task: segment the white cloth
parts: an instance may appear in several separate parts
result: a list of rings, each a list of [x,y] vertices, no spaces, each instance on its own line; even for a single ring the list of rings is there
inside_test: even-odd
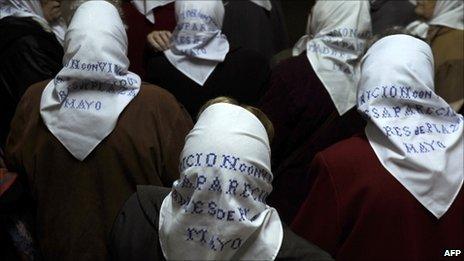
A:
[[[224,7],[221,1],[203,1],[176,1],[175,6],[177,22],[177,26],[172,36],[170,49],[163,51],[166,57],[178,70],[201,86],[203,85],[219,63],[224,61],[226,56],[229,51],[229,43],[225,35],[221,32],[224,15]]]
[[[426,39],[428,33],[429,27],[428,23],[421,20],[416,20],[406,26],[405,30],[410,34],[417,36],[423,39]]]
[[[430,21],[426,21],[418,20],[413,22],[406,27],[406,31],[411,34],[426,39],[430,25],[437,25],[444,26],[456,29],[464,30],[464,2],[461,0],[441,0],[436,2],[433,16]]]
[[[120,114],[128,104],[138,93],[141,82],[140,76],[128,71],[129,61],[126,55],[127,51],[127,38],[123,23],[116,8],[111,4],[105,1],[90,1],[84,3],[77,9],[69,26],[65,42],[65,54],[63,60],[64,67],[48,85],[42,93],[41,106],[41,115],[47,127],[60,142],[68,149],[71,154],[79,160],[83,161],[99,143],[112,132],[115,127]]]
[[[429,22],[430,25],[439,25],[461,30],[464,30],[464,0],[440,0],[436,2],[433,17]]]
[[[267,0],[249,0],[253,3],[267,10],[267,11],[271,11],[272,9],[272,5],[271,1]]]
[[[366,41],[372,32],[372,28],[368,1],[329,1],[319,0],[315,5],[308,20],[307,34],[298,41],[293,50],[293,55],[296,56],[305,51],[311,65],[328,92],[339,114],[342,115],[352,108],[356,105],[356,91],[359,78],[359,72],[356,66],[365,49]]]
[[[155,19],[153,10],[158,7],[166,5],[175,1],[176,0],[132,0],[131,2],[139,12],[145,16],[151,23],[155,24]],[[271,11],[272,7],[272,5],[271,1],[267,0],[250,0],[250,1],[259,6],[267,10],[267,11]]]
[[[66,29],[66,24],[62,18],[58,19],[55,23],[51,24],[45,19],[40,1],[30,0],[1,0],[0,5],[0,19],[10,16],[19,17],[30,17],[40,24],[44,29],[49,32],[53,32],[59,43],[63,45]]]
[[[155,22],[156,18],[155,18],[153,10],[158,7],[166,5],[175,1],[176,0],[132,0],[131,2],[134,6],[141,14],[145,15],[146,19],[148,19],[151,23],[155,24]]]
[[[187,136],[180,163],[180,178],[174,182],[171,193],[165,198],[160,209],[159,230],[159,238],[164,256],[168,260],[274,260],[280,249],[283,237],[283,228],[277,211],[265,203],[266,198],[272,190],[271,184],[273,177],[270,167],[270,149],[268,137],[265,128],[253,114],[239,106],[223,103],[210,105],[202,114],[192,130]]]
[[[464,149],[463,126],[463,116],[455,113],[451,107],[441,98],[434,93],[434,66],[431,48],[425,42],[407,35],[393,35],[381,39],[371,47],[363,59],[361,67],[362,73],[358,94],[358,111],[369,119],[365,132],[370,144],[382,165],[427,209],[437,218],[442,217],[451,205],[462,187],[464,175],[463,153]]]

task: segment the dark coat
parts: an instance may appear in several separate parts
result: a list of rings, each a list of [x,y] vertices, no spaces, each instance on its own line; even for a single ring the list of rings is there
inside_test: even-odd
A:
[[[182,103],[193,118],[195,118],[199,110],[204,103],[213,98],[220,96],[228,96],[237,99],[240,103],[244,103],[250,105],[255,105],[266,91],[268,85],[268,81],[270,70],[267,60],[257,52],[241,48],[231,48],[226,57],[224,62],[218,64],[203,86],[201,86],[185,75],[172,65],[162,52],[154,54],[148,61],[148,67],[147,80],[152,83],[162,87],[172,93],[178,101]]]
[[[307,194],[311,177],[307,170],[316,153],[328,147],[361,131],[365,124],[355,107],[340,117],[327,91],[310,64],[305,53],[280,63],[272,72],[269,89],[261,102],[260,107],[272,121],[275,129],[275,136],[272,146],[272,165],[274,176],[273,184],[274,188],[267,202],[278,210],[284,222],[290,223]]]
[[[121,261],[129,260],[133,261],[152,260],[165,260],[158,239],[159,210],[165,197],[169,194],[171,189],[152,186],[137,186],[137,192],[132,195],[125,204],[114,224],[110,239],[110,249],[112,260]],[[316,246],[304,240],[293,233],[289,228],[284,225],[284,236],[282,245],[276,260],[333,260],[330,256]]]
[[[0,149],[4,147],[10,127],[10,122],[13,117],[16,107],[22,96],[28,87],[37,82],[52,78],[57,74],[62,67],[63,49],[57,40],[54,34],[45,31],[42,26],[30,18],[7,17],[0,20],[0,85]]]
[[[345,140],[323,151],[316,156],[309,171],[317,177],[308,196],[291,227],[301,236],[317,244],[334,256],[338,260],[382,261],[399,260],[463,260],[458,257],[444,257],[445,250],[464,249],[464,190],[462,189],[445,215],[438,219],[430,212],[402,185],[381,164],[365,136],[363,135]]]

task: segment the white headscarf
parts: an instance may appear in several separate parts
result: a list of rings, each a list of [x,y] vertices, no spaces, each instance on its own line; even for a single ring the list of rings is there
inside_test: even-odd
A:
[[[226,56],[229,51],[229,43],[225,35],[223,35],[221,30],[224,16],[224,7],[221,1],[176,1],[175,6],[177,22],[177,26],[172,36],[170,49],[166,50],[164,53],[167,59],[180,71],[202,87],[219,63],[224,61]]]
[[[356,91],[359,78],[359,72],[356,65],[365,49],[365,44],[367,39],[371,34],[371,21],[368,1],[325,1],[319,0],[315,5],[308,19],[307,35],[303,36],[294,47],[293,52],[294,56],[298,55],[305,51],[311,65],[328,92],[339,114],[342,115],[356,105]]]
[[[158,7],[166,5],[175,1],[176,0],[132,0],[131,2],[139,12],[145,16],[150,22],[154,24],[155,23],[155,19],[153,10]]]
[[[45,30],[49,32],[53,32],[59,43],[63,45],[66,29],[66,25],[63,19],[61,18],[56,22],[50,25],[47,20],[45,20],[40,0],[1,0],[0,7],[0,19],[10,16],[19,17],[31,17],[42,26]]]
[[[393,35],[381,39],[370,48],[362,61],[362,74],[358,94],[358,111],[369,119],[365,132],[370,144],[382,165],[426,208],[437,218],[442,217],[451,205],[462,187],[464,176],[464,168],[463,157],[464,150],[463,127],[463,116],[455,113],[451,107],[441,98],[434,93],[434,66],[431,48],[423,41],[407,35]]]
[[[267,10],[267,11],[271,11],[272,9],[272,4],[270,0],[249,0],[253,3]]]
[[[270,168],[270,149],[268,137],[265,128],[253,114],[239,106],[223,103],[210,105],[202,114],[191,132],[187,135],[184,149],[181,155],[180,170],[180,179],[174,182],[172,191],[163,201],[160,212],[159,229],[159,237],[163,253],[167,260],[274,260],[279,252],[283,237],[282,225],[277,211],[266,204],[265,200],[271,191],[273,175]]]
[[[439,25],[461,30],[464,30],[464,0],[440,0],[436,2],[433,17],[429,22],[430,25]]]
[[[158,7],[166,5],[175,1],[176,0],[131,0],[132,3],[140,13],[144,15],[150,22],[154,24],[156,19],[154,16],[153,10]],[[251,0],[253,3],[269,11],[272,9],[272,5],[271,1],[267,0]]]
[[[464,2],[461,0],[440,0],[436,2],[433,16],[430,21],[417,20],[413,22],[406,27],[407,32],[425,39],[427,36],[430,25],[437,25],[444,26],[456,29],[464,30]]]
[[[69,26],[65,43],[65,54],[63,60],[64,67],[52,81],[46,87],[42,94],[41,107],[41,115],[47,127],[53,134],[70,152],[73,156],[82,161],[107,136],[112,132],[115,127],[120,114],[128,104],[138,93],[141,81],[139,76],[128,71],[129,61],[126,55],[127,51],[127,38],[123,23],[116,8],[111,4],[105,1],[90,1],[84,3],[77,9]]]

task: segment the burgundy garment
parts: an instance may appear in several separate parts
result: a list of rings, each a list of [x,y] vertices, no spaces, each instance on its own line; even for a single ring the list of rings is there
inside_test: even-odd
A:
[[[275,178],[273,183],[274,189],[269,198],[268,202],[278,210],[284,222],[290,223],[304,200],[307,194],[311,177],[307,170],[311,161],[316,153],[328,147],[361,131],[365,123],[354,108],[342,116],[339,115],[328,93],[311,66],[305,52],[299,56],[291,58],[280,63],[273,71],[271,77],[270,89],[262,100],[260,108],[265,112],[275,126],[275,136],[272,146],[272,165]]]
[[[147,41],[147,35],[155,30],[164,30],[173,31],[176,25],[174,13],[174,4],[172,3],[154,9],[155,24],[153,24],[133,6],[130,2],[122,3],[122,7],[124,14],[124,22],[128,25],[127,34],[129,42],[128,51],[128,56],[130,63],[129,70],[136,73],[144,79],[145,73],[144,58],[148,48],[150,48]]]
[[[364,136],[350,138],[331,147],[318,154],[313,161],[310,172],[317,177],[309,195],[292,225],[292,229],[301,236],[313,242],[334,256],[338,260],[456,260],[463,259],[444,256],[446,250],[464,249],[464,197],[462,188],[452,205],[442,218],[438,219],[415,199],[380,163],[366,138]]]

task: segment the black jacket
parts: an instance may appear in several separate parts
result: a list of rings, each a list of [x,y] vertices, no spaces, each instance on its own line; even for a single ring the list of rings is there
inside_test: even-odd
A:
[[[139,261],[146,260],[165,260],[159,243],[158,236],[159,210],[164,199],[170,192],[170,188],[165,188],[153,186],[138,186],[137,191],[128,199],[117,218],[114,225],[111,233],[109,249],[112,260],[122,261],[123,260]],[[276,259],[277,260],[333,260],[329,255],[319,248],[296,235],[284,224],[284,236],[281,248]]]
[[[220,96],[228,96],[248,105],[255,105],[265,92],[268,86],[268,80],[270,73],[270,68],[267,60],[261,55],[254,51],[242,48],[231,48],[224,61],[218,64],[203,86],[201,86],[186,76],[170,63],[162,51],[152,55],[147,62],[147,81],[163,88],[167,90],[175,96],[177,100],[185,106],[192,118],[196,118],[198,111],[204,103],[213,98]]]
[[[33,84],[54,77],[62,67],[63,49],[53,33],[45,31],[40,24],[39,24],[31,18],[6,17],[0,20],[0,109],[0,148],[4,146],[7,135],[9,131],[9,125],[15,111],[16,106],[28,87]]]

